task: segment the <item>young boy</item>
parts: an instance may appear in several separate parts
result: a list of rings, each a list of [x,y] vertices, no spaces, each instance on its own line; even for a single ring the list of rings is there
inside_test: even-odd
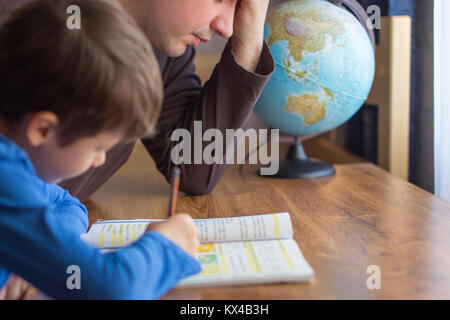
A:
[[[188,215],[178,215],[156,226],[131,246],[119,251],[104,255],[81,241],[78,237],[88,229],[88,217],[85,207],[54,183],[73,177],[104,163],[107,150],[120,142],[149,135],[153,131],[162,103],[162,84],[159,68],[148,41],[135,24],[120,8],[106,1],[78,0],[35,0],[13,11],[0,28],[0,290],[12,274],[16,274],[53,298],[122,299],[148,299],[159,297],[175,285],[180,279],[200,271],[200,265],[194,257],[198,244],[195,225]],[[69,30],[67,8],[77,4],[81,13],[81,29]],[[78,266],[81,276],[81,289],[70,289],[67,284],[69,266]]]

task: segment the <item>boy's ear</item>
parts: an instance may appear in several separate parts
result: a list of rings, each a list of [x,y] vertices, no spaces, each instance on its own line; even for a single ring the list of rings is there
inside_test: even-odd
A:
[[[48,141],[55,135],[56,135],[59,123],[59,118],[55,113],[47,111],[40,112],[34,113],[27,118],[26,136],[29,143],[34,147],[40,146]]]

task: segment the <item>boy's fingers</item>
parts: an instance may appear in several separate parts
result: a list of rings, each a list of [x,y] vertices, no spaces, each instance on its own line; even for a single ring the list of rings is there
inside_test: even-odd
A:
[[[0,300],[18,300],[23,298],[27,291],[30,286],[30,284],[18,276],[16,275],[12,275],[11,277],[3,288],[0,292]]]
[[[5,285],[0,291],[0,300],[5,300],[6,296],[6,292],[7,288]]]
[[[146,231],[150,231],[152,230],[160,224],[164,222],[162,221],[160,222],[153,222],[149,224]]]
[[[14,275],[13,275],[9,283],[8,282],[6,297],[7,300],[18,300],[21,296],[22,285],[22,281],[18,276]]]
[[[29,285],[24,293],[23,292],[22,300],[35,300],[40,298],[40,292],[38,289],[31,285]]]
[[[9,300],[18,300],[20,297],[21,296],[20,291],[20,286],[14,285],[10,285],[8,288],[7,296],[6,299]]]

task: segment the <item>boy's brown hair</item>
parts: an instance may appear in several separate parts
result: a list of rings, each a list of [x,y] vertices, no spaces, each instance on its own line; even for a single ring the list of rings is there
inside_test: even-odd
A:
[[[34,0],[13,11],[0,27],[0,117],[9,126],[15,126],[28,114],[40,111],[52,111],[60,118],[60,130],[59,134],[62,146],[69,144],[80,138],[93,136],[101,132],[121,130],[125,133],[125,139],[132,140],[151,134],[161,110],[163,95],[163,88],[159,67],[149,42],[132,18],[127,15],[119,6],[104,0]],[[68,30],[67,21],[70,16],[66,11],[70,5],[79,6],[81,14],[81,29]]]

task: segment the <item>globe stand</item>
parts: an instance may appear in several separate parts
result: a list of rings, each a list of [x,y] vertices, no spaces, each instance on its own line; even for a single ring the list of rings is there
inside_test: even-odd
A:
[[[297,178],[302,179],[312,179],[328,177],[336,174],[335,168],[330,164],[324,162],[312,160],[309,159],[305,152],[302,144],[298,136],[295,143],[291,145],[287,154],[286,159],[280,162],[278,174],[265,177],[270,177],[286,179],[293,179]]]

